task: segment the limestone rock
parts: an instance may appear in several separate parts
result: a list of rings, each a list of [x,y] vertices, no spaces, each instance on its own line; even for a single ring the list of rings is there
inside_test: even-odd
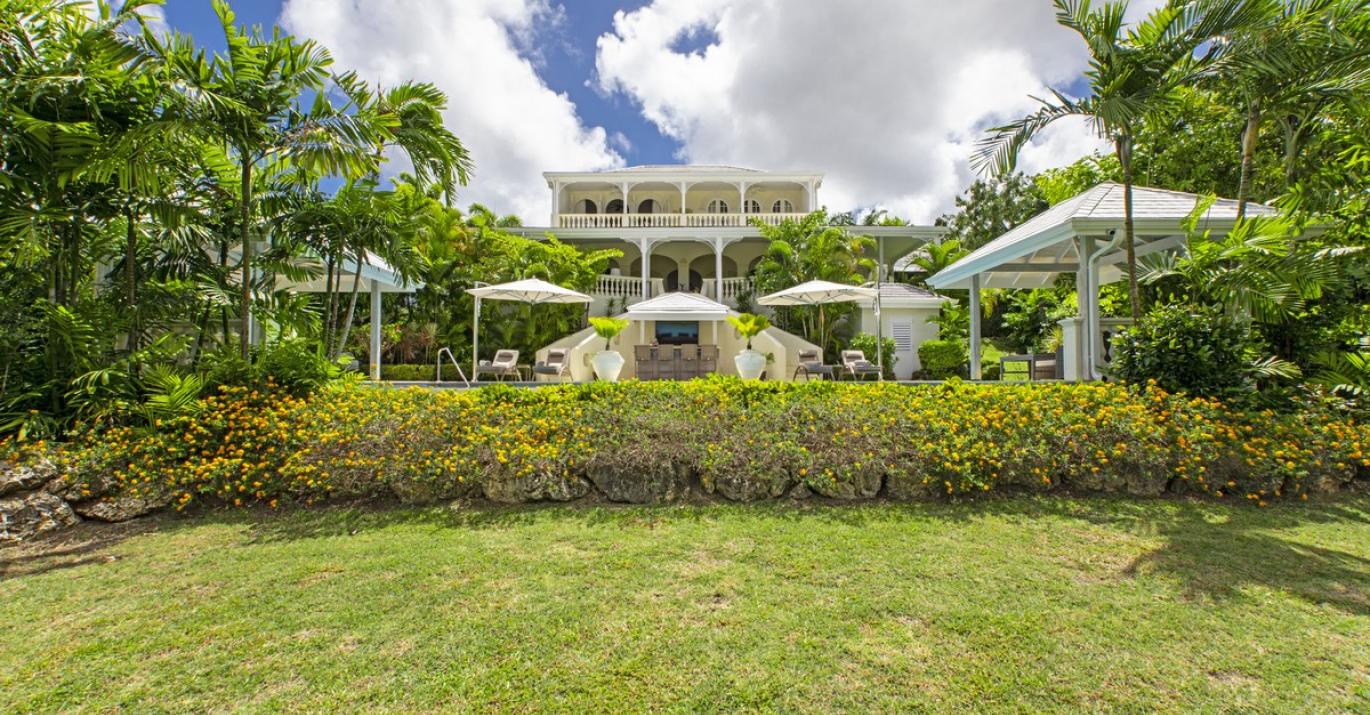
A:
[[[667,503],[681,496],[688,488],[688,470],[682,466],[666,462],[631,468],[625,468],[615,465],[595,465],[588,470],[587,477],[610,501],[643,504]]]
[[[19,497],[0,500],[0,541],[21,541],[46,532],[71,527],[81,520],[66,502],[52,494],[38,491]]]
[[[487,478],[482,485],[484,495],[492,501],[511,504],[539,501],[571,501],[585,496],[590,491],[590,484],[577,475],[564,475],[546,472],[537,472],[528,475],[510,478]]]
[[[126,521],[145,515],[169,505],[173,497],[169,493],[158,497],[144,498],[123,496],[119,497],[106,497],[75,504],[73,508],[77,514],[93,520],[114,523]]]
[[[56,476],[57,470],[52,463],[44,459],[33,463],[25,464],[13,464],[5,462],[0,462],[0,496],[7,496],[16,493],[35,490],[52,480]]]

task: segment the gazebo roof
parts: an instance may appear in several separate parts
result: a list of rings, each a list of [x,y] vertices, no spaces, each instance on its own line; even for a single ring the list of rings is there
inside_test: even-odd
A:
[[[966,288],[972,276],[982,275],[981,287],[1028,288],[1049,285],[1057,273],[1076,271],[1079,260],[1075,239],[1083,235],[1106,237],[1112,230],[1121,233],[1124,216],[1124,190],[1121,184],[1105,182],[1051,208],[984,245],[932,277],[928,282],[935,288]],[[1181,246],[1185,236],[1184,223],[1202,197],[1196,194],[1145,187],[1133,187],[1134,224],[1139,255]],[[1236,220],[1237,202],[1230,199],[1216,199],[1204,214],[1201,226],[1222,234],[1230,230]],[[1262,204],[1248,203],[1247,215],[1274,215],[1277,210]],[[1106,266],[1116,265],[1114,251],[1100,262]],[[1117,280],[1117,269],[1106,269],[1102,278]]]
[[[701,295],[693,293],[674,292],[665,294],[631,305],[625,314],[631,320],[673,321],[719,321],[725,319],[731,311],[727,306]]]
[[[369,290],[368,285],[369,281],[375,280],[380,291],[386,293],[413,293],[425,285],[420,281],[406,282],[393,267],[381,257],[368,251],[366,261],[362,266],[363,290]],[[293,281],[282,276],[277,279],[277,288],[287,288],[294,292],[303,293],[322,293],[326,291],[326,280],[324,276],[318,275],[305,280]],[[345,287],[350,290],[351,283],[356,271],[355,261],[350,258],[344,258],[339,269]]]

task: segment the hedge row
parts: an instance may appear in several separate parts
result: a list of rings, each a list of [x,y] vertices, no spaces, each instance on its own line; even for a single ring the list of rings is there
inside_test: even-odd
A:
[[[1233,412],[1218,401],[1110,385],[1067,384],[898,386],[890,385],[744,383],[728,377],[697,381],[440,391],[338,385],[306,398],[234,387],[204,400],[200,412],[143,429],[118,428],[93,431],[59,449],[55,457],[88,495],[111,494],[185,506],[198,501],[239,504],[396,497],[412,504],[479,495],[501,502],[577,499],[595,493],[616,501],[654,504],[704,494],[745,501],[809,492],[838,499],[923,499],[989,492],[1001,488],[1130,493],[1194,492],[1253,500],[1335,491],[1370,470],[1370,429],[1316,406],[1295,414]]]

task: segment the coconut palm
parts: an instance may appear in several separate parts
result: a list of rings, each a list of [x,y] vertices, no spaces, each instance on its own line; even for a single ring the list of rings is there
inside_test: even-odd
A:
[[[1201,57],[1195,53],[1205,42],[1230,29],[1247,23],[1255,10],[1245,0],[1172,0],[1132,27],[1124,22],[1128,2],[1106,2],[1096,8],[1089,0],[1054,0],[1058,22],[1081,36],[1091,56],[1085,76],[1090,86],[1090,95],[1079,100],[1053,89],[1051,99],[1040,99],[1042,107],[1029,116],[991,130],[974,158],[975,168],[1005,174],[1013,172],[1020,151],[1046,127],[1069,116],[1089,120],[1097,134],[1111,142],[1121,166],[1124,189],[1124,234],[1132,317],[1140,319],[1133,213],[1133,152],[1137,128],[1145,118],[1172,103],[1175,88],[1196,74],[1222,46],[1210,43]]]

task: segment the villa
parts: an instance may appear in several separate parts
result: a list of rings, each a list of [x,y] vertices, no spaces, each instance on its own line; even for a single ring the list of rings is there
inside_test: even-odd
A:
[[[786,220],[797,220],[822,206],[819,197],[824,175],[811,172],[770,172],[714,165],[657,165],[598,172],[545,172],[552,210],[547,226],[530,226],[515,230],[533,239],[551,233],[561,240],[588,250],[611,248],[623,251],[623,257],[611,264],[592,289],[591,315],[621,315],[634,323],[617,338],[613,348],[629,359],[622,377],[637,377],[635,358],[645,346],[702,345],[718,348],[717,371],[727,375],[733,371],[731,356],[742,346],[724,319],[730,313],[756,311],[751,274],[769,245],[753,222],[776,225]],[[882,292],[881,333],[896,340],[894,374],[904,380],[918,370],[917,345],[936,336],[936,326],[926,320],[936,314],[943,300],[934,293],[904,285],[886,284],[896,262],[945,233],[943,228],[928,226],[861,226],[859,232],[874,239]],[[789,379],[796,370],[798,351],[817,348],[798,337],[772,327],[756,341],[757,348],[773,358],[767,379]],[[588,329],[544,347],[537,355],[542,360],[551,348],[570,348],[572,377],[590,379],[589,355],[603,346]],[[860,331],[876,333],[874,304],[863,304]]]

